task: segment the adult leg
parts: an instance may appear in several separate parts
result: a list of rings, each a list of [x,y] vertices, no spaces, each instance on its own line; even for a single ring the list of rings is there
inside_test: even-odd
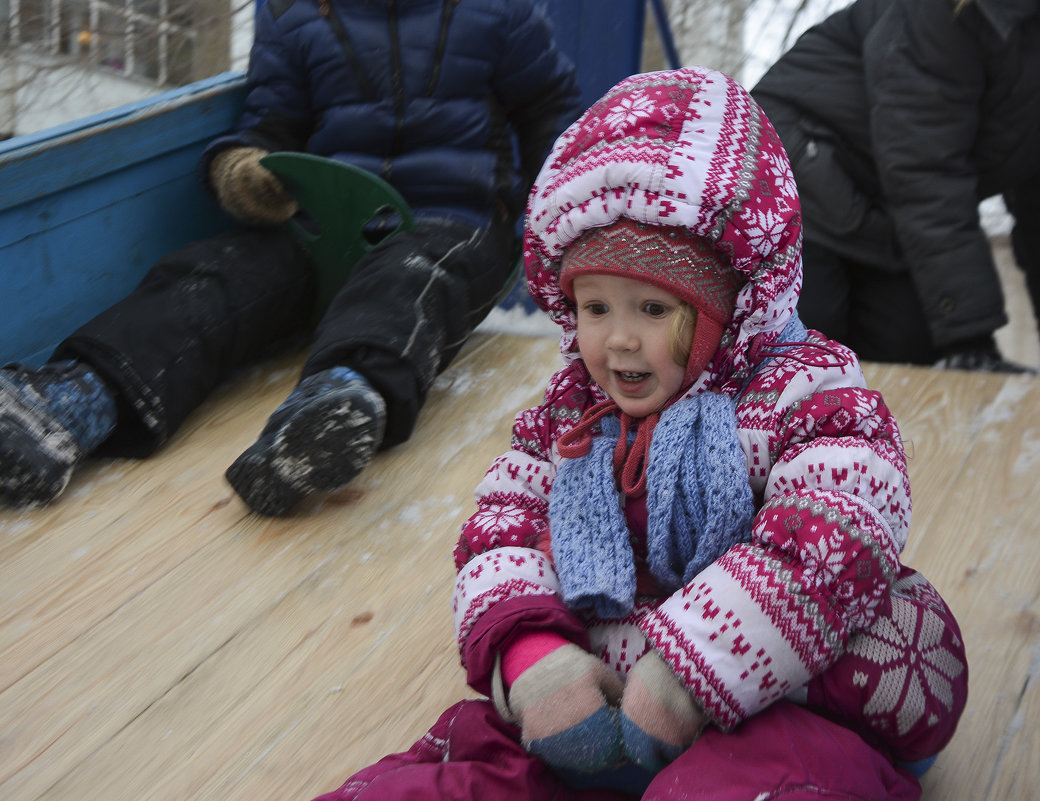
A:
[[[805,242],[803,249],[803,284],[798,306],[799,317],[806,326],[820,331],[830,338],[848,345],[850,336],[849,315],[852,288],[846,260],[838,254],[817,243]]]
[[[929,365],[933,364],[942,356],[933,345],[924,312],[911,276],[909,272],[889,272],[865,265],[849,264],[851,300],[849,314],[850,337],[846,343],[864,360]]]
[[[1005,205],[1015,220],[1011,235],[1011,241],[1014,257],[1019,268],[1023,270],[1035,317],[1040,323],[1040,192],[1037,188],[1036,181],[1032,181],[1004,194]]]
[[[864,360],[930,365],[943,368],[1006,373],[1034,372],[1030,369],[1006,360],[1000,353],[993,334],[985,335],[942,349],[934,347],[917,290],[909,272],[889,272],[861,265],[853,271],[852,334],[848,343]]]
[[[787,701],[780,701],[726,734],[710,726],[698,741],[656,777],[643,796],[643,801],[742,801],[759,798],[780,799],[787,801],[821,801],[826,798],[847,801],[917,801],[922,788],[909,772],[896,768],[877,751],[867,745],[857,734]]]
[[[60,344],[48,364],[36,371],[8,371],[8,378],[33,392],[36,427],[21,425],[17,446],[24,452],[53,440],[56,426],[76,436],[99,396],[115,404],[117,417],[101,436],[92,435],[75,449],[63,450],[64,482],[50,482],[51,499],[61,491],[75,462],[98,446],[117,456],[146,456],[163,444],[197,405],[235,368],[263,352],[271,344],[306,329],[313,300],[314,276],[304,253],[287,234],[274,230],[240,230],[196,242],[161,259],[131,294],[93,319]],[[57,381],[66,388],[77,382],[86,388],[77,405],[69,402],[70,392],[47,392]],[[5,452],[12,439],[6,425],[1,435]],[[48,426],[37,424],[50,414]],[[5,455],[5,466],[15,463]]]
[[[248,505],[257,512],[270,515],[287,514],[306,495],[332,491],[350,482],[370,461],[377,449],[407,440],[433,380],[451,361],[479,321],[489,312],[513,265],[514,243],[511,228],[500,224],[483,231],[448,221],[421,221],[413,230],[397,234],[377,246],[359,262],[345,287],[337,294],[321,322],[299,386],[273,414],[258,439],[226,472],[229,482]]]
[[[413,745],[409,751],[388,756],[353,775],[339,789],[319,797],[316,801],[471,801],[476,798],[503,801],[624,801],[634,798],[611,790],[593,789],[578,790],[570,788],[539,759],[527,753],[519,742],[519,729],[503,722],[489,701],[470,700],[461,702],[447,710],[425,736]]]

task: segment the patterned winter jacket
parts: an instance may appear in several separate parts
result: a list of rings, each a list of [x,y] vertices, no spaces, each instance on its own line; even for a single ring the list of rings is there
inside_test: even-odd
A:
[[[258,13],[248,73],[248,92],[244,111],[236,131],[211,143],[199,165],[204,181],[208,181],[208,166],[216,152],[243,144],[269,150],[299,151],[342,160],[380,175],[402,194],[419,216],[445,216],[482,226],[494,209],[507,211],[513,220],[522,212],[527,192],[554,138],[581,112],[574,67],[554,45],[549,24],[533,0],[351,0],[268,0]],[[514,166],[514,137],[520,154],[520,170]]]
[[[898,428],[880,394],[867,388],[854,352],[798,324],[794,309],[800,282],[800,222],[797,194],[783,148],[765,117],[742,88],[721,73],[695,68],[633,77],[618,85],[559,138],[529,199],[526,258],[531,294],[563,328],[561,347],[566,365],[551,378],[542,403],[516,416],[511,449],[496,460],[476,490],[477,511],[464,525],[456,550],[455,622],[460,652],[472,687],[490,692],[498,654],[521,632],[548,628],[595,652],[624,675],[649,647],[658,650],[716,725],[726,730],[780,698],[794,697],[852,726],[897,757],[910,760],[936,752],[951,737],[966,696],[966,668],[955,622],[934,588],[898,561],[910,526],[911,501],[905,456]],[[633,612],[617,620],[566,607],[552,561],[548,501],[561,460],[557,443],[591,405],[605,397],[576,352],[574,306],[561,294],[558,279],[560,253],[585,230],[623,215],[645,222],[684,226],[711,240],[748,279],[715,358],[689,392],[718,391],[736,398],[736,422],[755,507],[750,540],[733,547],[684,585],[665,587],[662,595],[639,597]]]

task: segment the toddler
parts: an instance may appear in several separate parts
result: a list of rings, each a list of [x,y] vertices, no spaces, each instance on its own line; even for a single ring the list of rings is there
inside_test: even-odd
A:
[[[921,790],[914,773],[952,737],[967,696],[967,669],[956,621],[927,580],[899,562],[910,524],[910,492],[900,431],[879,394],[867,388],[854,352],[801,325],[795,310],[800,283],[801,229],[798,196],[784,149],[761,110],[737,83],[715,70],[690,68],[634,76],[616,85],[558,139],[530,194],[524,253],[531,294],[561,327],[564,367],[551,378],[541,405],[517,415],[511,449],[495,461],[476,491],[478,510],[464,525],[455,553],[454,619],[468,683],[491,698],[452,706],[417,745],[357,773],[324,799],[742,799],[917,799]]]

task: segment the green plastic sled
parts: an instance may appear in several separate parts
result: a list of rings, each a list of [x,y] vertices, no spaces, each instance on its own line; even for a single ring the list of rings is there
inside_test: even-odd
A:
[[[378,218],[394,212],[400,220],[388,236],[414,226],[414,217],[408,204],[394,188],[374,174],[351,165],[328,158],[293,152],[275,152],[262,157],[261,164],[277,175],[315,224],[316,230],[312,231],[293,218],[286,224],[313,258],[318,277],[316,312],[319,317],[348,278],[358,260],[375,245],[366,238],[365,227]]]

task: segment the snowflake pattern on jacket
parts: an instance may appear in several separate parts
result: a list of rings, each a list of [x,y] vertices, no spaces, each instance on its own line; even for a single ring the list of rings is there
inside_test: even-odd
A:
[[[910,526],[912,502],[900,429],[879,393],[868,388],[854,352],[798,324],[795,308],[801,277],[801,222],[797,194],[785,152],[769,122],[744,90],[727,76],[701,67],[635,76],[617,85],[559,138],[530,195],[524,259],[531,294],[561,328],[564,365],[549,381],[542,404],[517,415],[510,450],[495,461],[476,490],[477,511],[464,525],[454,554],[458,571],[453,602],[458,645],[472,686],[487,693],[496,655],[519,630],[550,628],[596,652],[623,675],[650,647],[656,650],[681,679],[716,726],[727,730],[781,698],[792,697],[853,728],[900,760],[935,754],[951,738],[967,697],[967,667],[957,625],[947,606],[923,577],[899,564]],[[723,392],[736,398],[736,422],[756,508],[750,540],[732,548],[683,586],[667,587],[661,597],[643,596],[624,618],[605,619],[564,606],[550,551],[548,500],[561,459],[556,443],[605,393],[593,382],[576,348],[574,308],[559,289],[559,260],[565,248],[591,227],[609,225],[623,215],[647,224],[681,226],[711,241],[747,279],[716,355],[688,392]]]

